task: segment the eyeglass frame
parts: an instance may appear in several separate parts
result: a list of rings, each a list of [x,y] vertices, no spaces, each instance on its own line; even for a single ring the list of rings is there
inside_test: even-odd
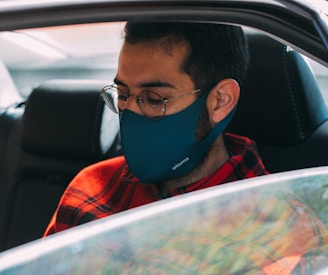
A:
[[[155,92],[151,91],[144,91],[138,94],[139,95],[132,96],[134,97],[141,112],[148,118],[153,120],[157,120],[161,119],[165,116],[166,110],[166,105],[167,103],[180,98],[184,97],[188,95],[194,94],[199,92],[203,90],[201,89],[197,89],[190,92],[185,93],[172,98],[166,99],[165,100],[162,96]],[[145,92],[156,94],[162,102],[163,103],[162,114],[161,116],[151,117],[145,113],[144,112],[141,106],[141,102],[142,96],[139,96],[143,93],[147,93]],[[122,114],[126,108],[126,105],[128,100],[131,95],[125,96],[126,100],[124,102],[124,109],[122,110],[118,108],[119,112],[114,111],[115,107],[115,106],[110,103],[106,94],[106,90],[109,89],[114,88],[118,90],[120,90],[117,86],[117,84],[113,83],[114,84],[107,85],[103,87],[100,91],[102,97],[104,101],[106,106],[113,112],[118,114]]]

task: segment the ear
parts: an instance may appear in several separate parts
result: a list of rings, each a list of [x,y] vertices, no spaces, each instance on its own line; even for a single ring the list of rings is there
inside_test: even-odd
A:
[[[236,105],[239,99],[240,93],[240,88],[238,82],[233,79],[225,79],[221,81],[211,90],[207,99],[207,105],[210,119],[212,123],[217,124],[227,116],[233,109]]]

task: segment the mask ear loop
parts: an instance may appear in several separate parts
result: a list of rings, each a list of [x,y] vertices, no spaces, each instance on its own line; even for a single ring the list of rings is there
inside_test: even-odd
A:
[[[217,137],[222,134],[227,127],[231,121],[237,109],[237,104],[232,111],[220,122],[213,128],[210,132],[203,140],[198,143],[203,144],[204,144],[205,147],[208,143],[212,144]]]

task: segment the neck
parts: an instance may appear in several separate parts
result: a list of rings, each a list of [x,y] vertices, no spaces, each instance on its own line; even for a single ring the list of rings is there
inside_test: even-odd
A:
[[[213,173],[229,159],[229,155],[225,146],[224,142],[223,135],[220,135],[215,141],[212,146],[203,159],[199,165],[194,168],[191,172],[184,176],[177,179],[166,181],[158,185],[161,194],[166,194],[171,190],[180,187],[191,184],[191,183],[196,182],[205,177]]]

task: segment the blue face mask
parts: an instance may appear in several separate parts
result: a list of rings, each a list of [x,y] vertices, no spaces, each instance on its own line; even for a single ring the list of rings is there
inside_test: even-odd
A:
[[[122,145],[127,163],[134,175],[140,179],[143,183],[154,184],[168,180],[178,178],[185,175],[198,165],[215,140],[224,130],[233,117],[234,110],[223,120],[215,126],[207,136],[202,141],[198,142],[195,139],[195,131],[198,119],[207,97],[208,93],[204,93],[199,99],[182,111],[171,115],[166,115],[160,120],[152,120],[144,116],[135,113],[127,109],[123,113],[120,118],[120,128]]]

